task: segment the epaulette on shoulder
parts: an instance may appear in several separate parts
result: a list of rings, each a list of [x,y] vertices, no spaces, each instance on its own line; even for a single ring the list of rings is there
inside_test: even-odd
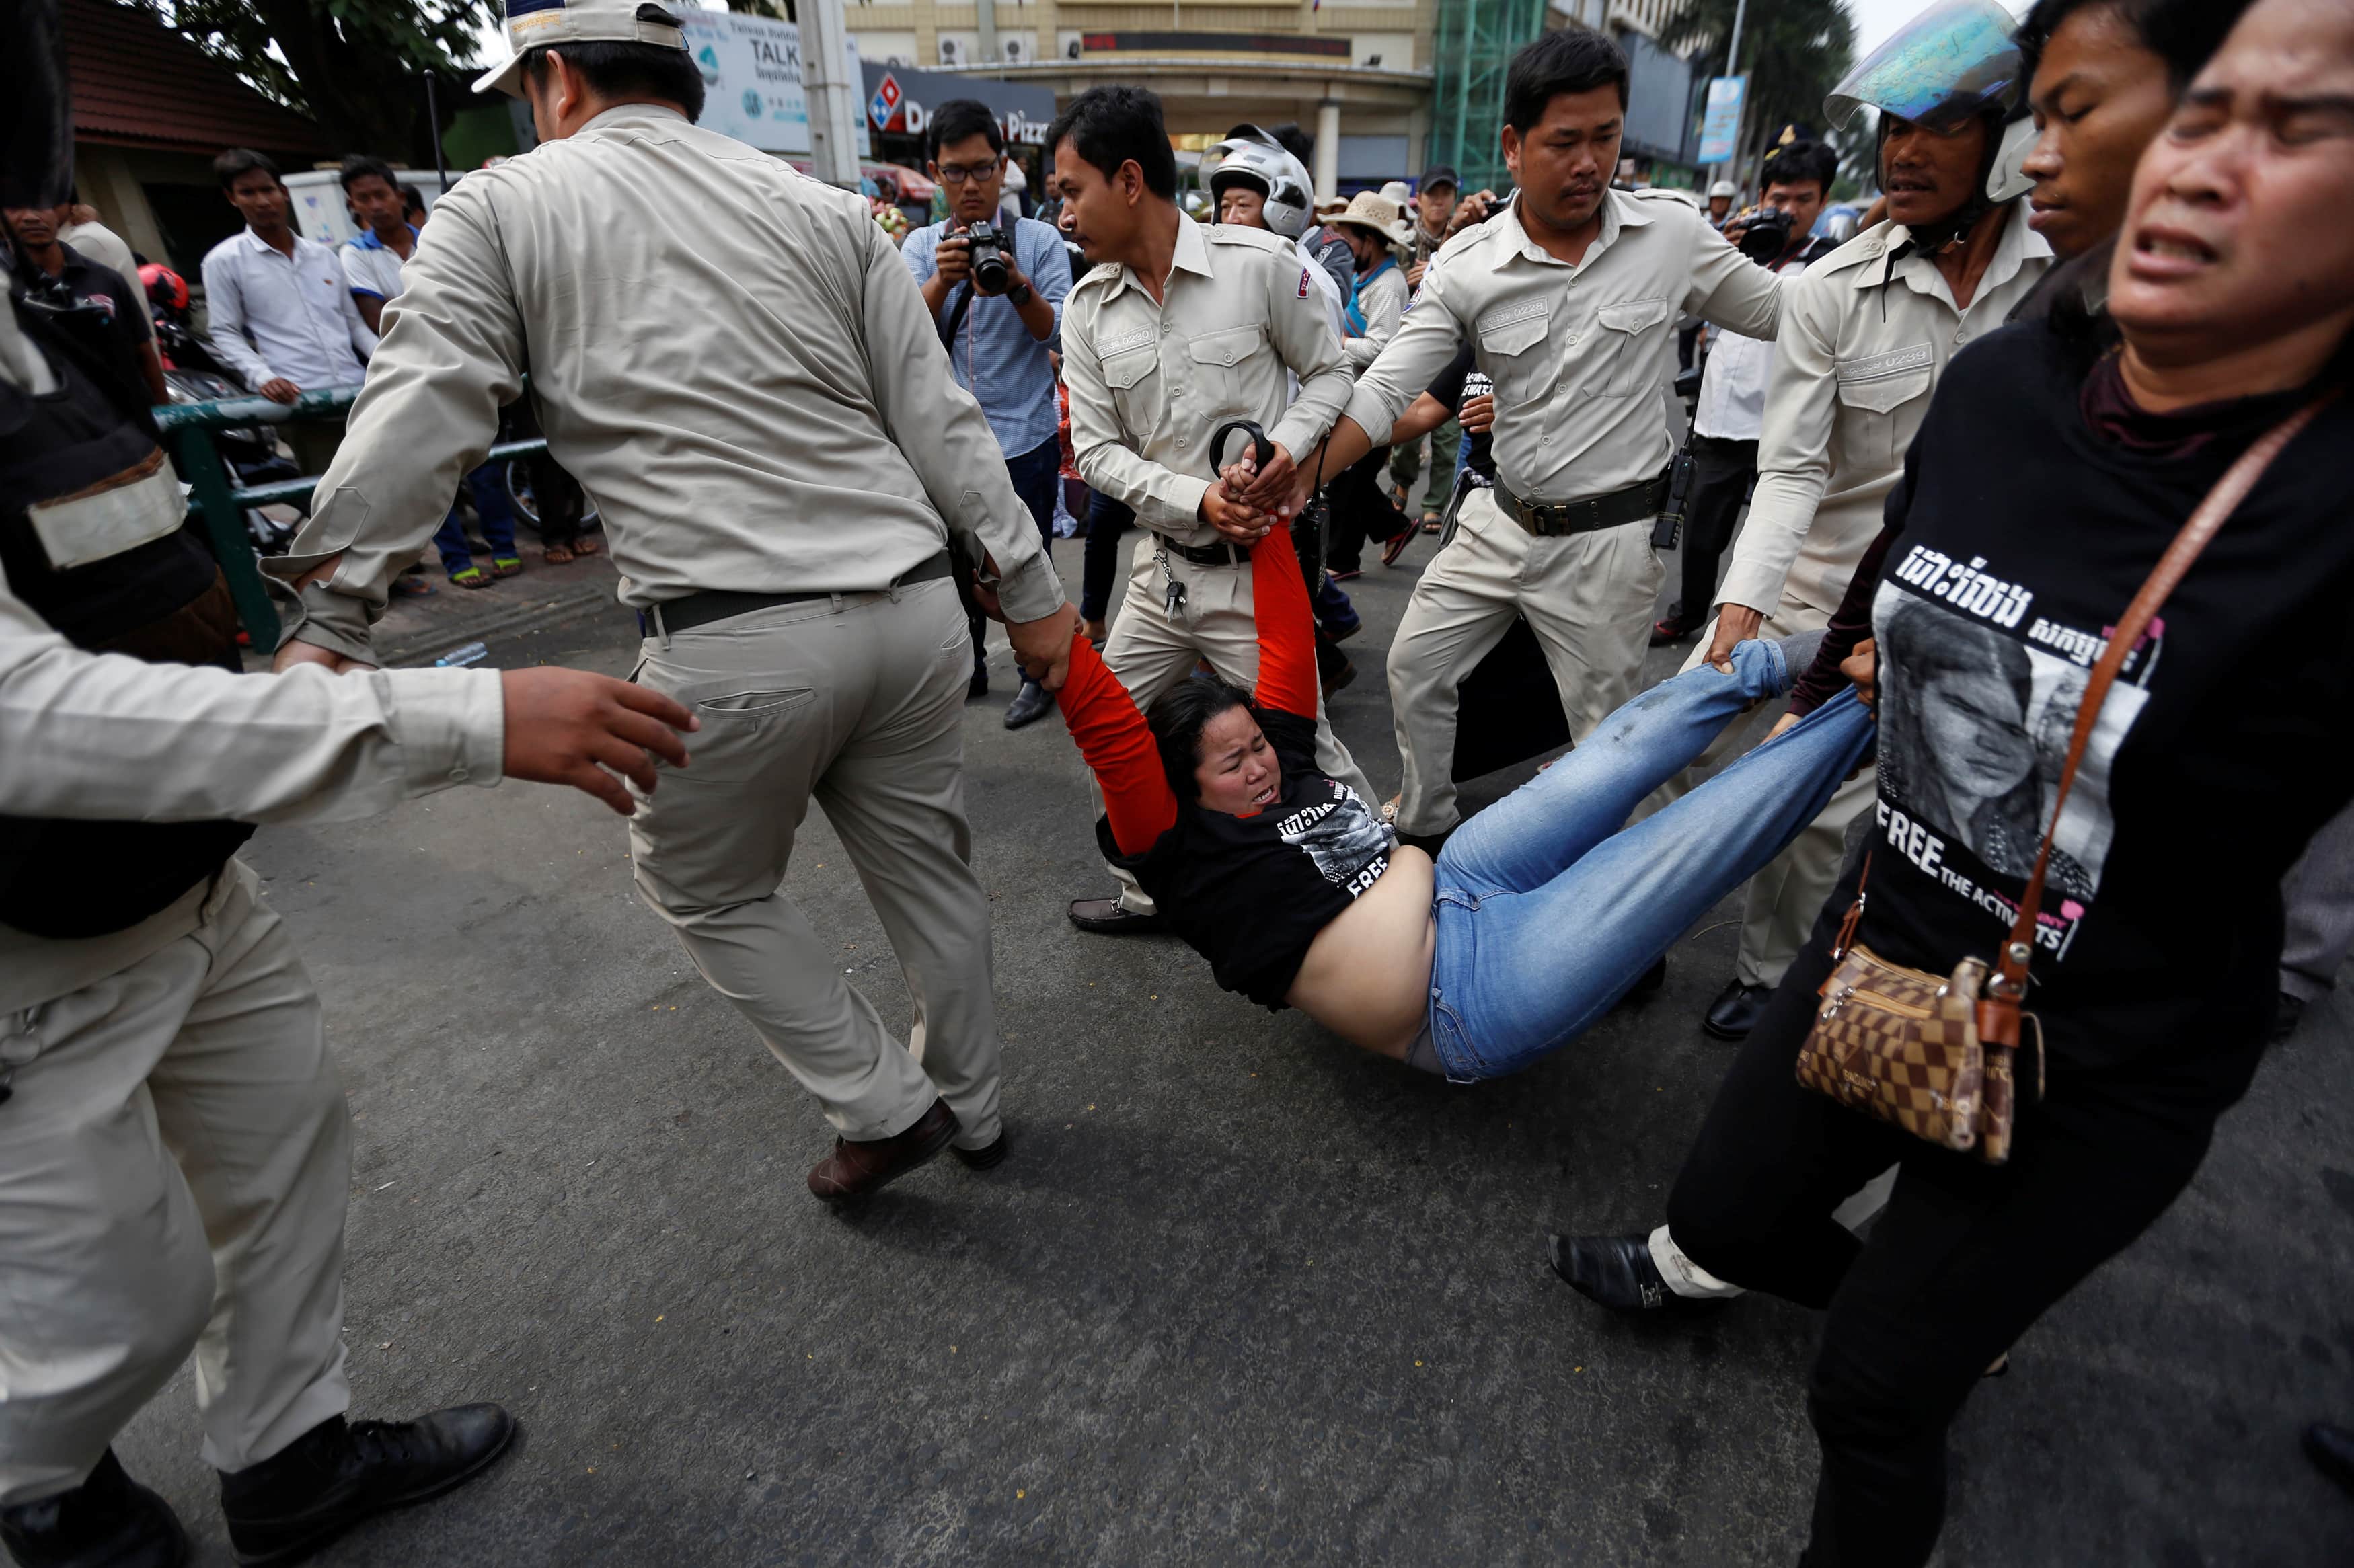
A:
[[[1242,225],[1215,224],[1204,226],[1204,238],[1212,244],[1235,245],[1257,249],[1269,253],[1287,252],[1292,250],[1292,242],[1264,229]]]

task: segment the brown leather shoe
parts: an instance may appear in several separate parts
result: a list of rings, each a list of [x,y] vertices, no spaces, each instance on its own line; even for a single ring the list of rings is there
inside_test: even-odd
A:
[[[943,1100],[936,1100],[921,1118],[901,1133],[883,1139],[854,1141],[837,1138],[832,1153],[810,1171],[807,1184],[815,1197],[839,1204],[869,1196],[891,1181],[929,1161],[947,1147],[960,1128],[957,1118]]]

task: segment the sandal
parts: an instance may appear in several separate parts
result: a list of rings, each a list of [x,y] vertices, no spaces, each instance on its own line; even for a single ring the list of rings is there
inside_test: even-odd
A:
[[[575,553],[564,545],[553,545],[546,547],[543,553],[544,563],[552,566],[570,565],[575,560]]]
[[[479,567],[471,566],[462,571],[451,574],[449,578],[452,584],[470,590],[490,587],[491,579]]]
[[[1442,515],[1437,513],[1426,513],[1423,514],[1421,521],[1422,531],[1426,534],[1439,534],[1442,530]]]
[[[404,573],[396,576],[389,588],[389,597],[398,599],[419,599],[432,596],[435,591],[431,584],[419,575]]]
[[[523,561],[518,556],[493,556],[492,576],[496,578],[506,578],[519,574],[525,569]]]
[[[571,546],[573,552],[577,556],[585,557],[596,556],[601,552],[601,544],[595,536],[584,535],[575,539]]]

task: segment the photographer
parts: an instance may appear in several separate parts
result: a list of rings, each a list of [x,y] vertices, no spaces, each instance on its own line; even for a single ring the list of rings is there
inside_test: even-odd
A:
[[[1000,444],[1013,488],[1036,522],[1043,543],[1051,548],[1055,494],[1058,478],[1060,408],[1049,352],[1058,342],[1063,302],[1072,284],[1069,257],[1055,228],[1028,218],[1000,225],[1006,166],[1004,137],[991,110],[974,100],[953,100],[940,105],[928,128],[929,172],[948,195],[949,218],[910,232],[901,249],[948,350],[955,380],[978,400]],[[1009,729],[1029,724],[1052,707],[1051,694],[1026,676],[1004,719]],[[967,604],[974,652],[973,695],[986,692],[983,619]]]
[[[1685,526],[1681,550],[1681,597],[1653,627],[1652,646],[1683,641],[1696,633],[1713,601],[1717,567],[1755,479],[1767,371],[1775,355],[1772,343],[1712,329],[1689,445],[1695,465],[1684,508]],[[1795,275],[1838,247],[1832,242],[1810,238],[1836,170],[1836,154],[1825,144],[1801,141],[1779,149],[1766,164],[1766,200],[1755,213],[1734,217],[1723,230],[1747,256],[1784,276]]]

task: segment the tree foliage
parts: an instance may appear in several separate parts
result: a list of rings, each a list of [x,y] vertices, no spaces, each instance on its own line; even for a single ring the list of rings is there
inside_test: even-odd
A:
[[[1855,26],[1843,0],[1748,0],[1736,66],[1750,80],[1747,122],[1750,145],[1792,122],[1827,135],[1822,101],[1850,69],[1854,50]],[[1681,53],[1688,49],[1697,77],[1725,75],[1727,49],[1738,0],[1686,0],[1660,30],[1660,43]]]
[[[498,16],[491,0],[136,0],[138,4],[268,95],[315,120],[337,146],[392,157],[429,159],[431,138],[424,124],[424,76],[442,77],[444,118],[463,103],[461,91],[451,91],[478,52],[475,27]]]

